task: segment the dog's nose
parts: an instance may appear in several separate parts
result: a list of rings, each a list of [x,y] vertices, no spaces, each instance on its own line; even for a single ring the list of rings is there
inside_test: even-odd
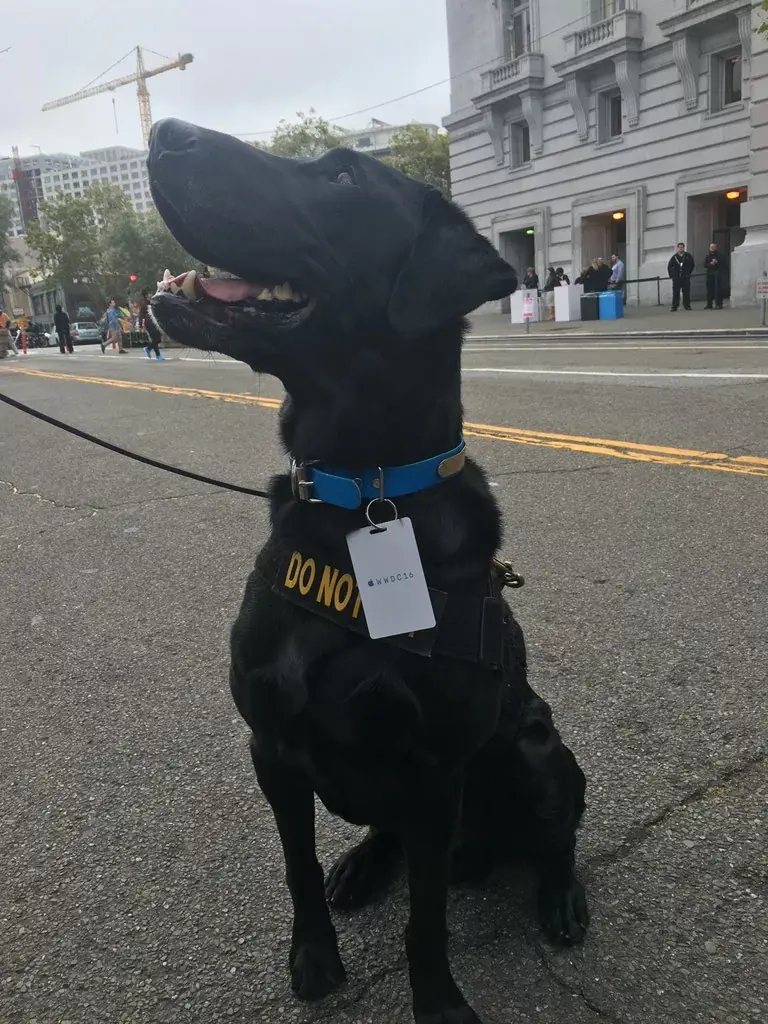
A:
[[[152,130],[150,140],[150,151],[155,155],[160,155],[162,152],[180,154],[188,152],[195,148],[198,140],[200,130],[195,126],[186,122],[172,118],[166,118],[154,124]]]

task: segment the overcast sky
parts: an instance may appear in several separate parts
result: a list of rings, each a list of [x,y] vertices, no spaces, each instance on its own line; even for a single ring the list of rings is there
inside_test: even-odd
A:
[[[0,55],[0,156],[8,156],[14,144],[26,155],[37,150],[74,152],[116,144],[140,146],[141,138],[135,84],[43,114],[41,104],[79,90],[138,44],[174,59],[180,51],[193,53],[195,60],[184,72],[172,70],[149,81],[153,117],[176,116],[237,135],[271,130],[280,118],[293,119],[296,111],[312,107],[329,120],[370,106],[376,108],[339,121],[346,128],[363,127],[372,116],[395,124],[418,120],[436,123],[448,112],[449,90],[445,84],[394,103],[390,100],[448,78],[445,0],[179,0],[175,3],[130,0],[115,6],[83,0],[73,5],[56,0],[37,0],[32,4],[6,1],[0,15],[0,51],[10,44],[11,51]],[[131,73],[136,63],[131,56],[105,75],[103,81]],[[148,52],[144,60],[153,68],[164,60]],[[118,134],[111,99],[115,100]]]

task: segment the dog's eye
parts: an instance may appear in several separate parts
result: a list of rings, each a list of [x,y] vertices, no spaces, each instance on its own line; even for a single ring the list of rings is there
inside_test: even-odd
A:
[[[340,171],[334,179],[335,183],[341,185],[354,185],[355,183],[353,172],[348,168]]]

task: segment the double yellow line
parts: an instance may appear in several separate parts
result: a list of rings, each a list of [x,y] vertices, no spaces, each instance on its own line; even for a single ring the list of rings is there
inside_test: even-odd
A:
[[[633,442],[538,431],[479,423],[465,422],[465,436],[488,440],[541,447],[633,461],[716,471],[768,478],[768,459],[746,455],[732,456],[719,452],[710,452],[644,444]],[[157,383],[121,380],[41,370],[8,367],[7,372],[23,374],[29,376],[63,380],[191,398],[200,398],[244,405],[254,405],[274,410],[280,407],[282,399],[185,387],[178,387]]]

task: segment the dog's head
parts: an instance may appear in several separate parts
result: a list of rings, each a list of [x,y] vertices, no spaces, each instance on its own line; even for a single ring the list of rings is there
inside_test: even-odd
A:
[[[233,356],[255,368],[286,379],[300,362],[305,371],[354,354],[354,346],[414,341],[437,332],[485,302],[510,294],[517,285],[514,271],[460,211],[435,190],[368,156],[338,148],[312,162],[278,158],[229,136],[174,120],[163,120],[153,127],[148,163],[151,188],[157,208],[174,236],[195,259],[233,275],[229,278],[177,277],[152,299],[153,314],[163,330],[180,343]]]

